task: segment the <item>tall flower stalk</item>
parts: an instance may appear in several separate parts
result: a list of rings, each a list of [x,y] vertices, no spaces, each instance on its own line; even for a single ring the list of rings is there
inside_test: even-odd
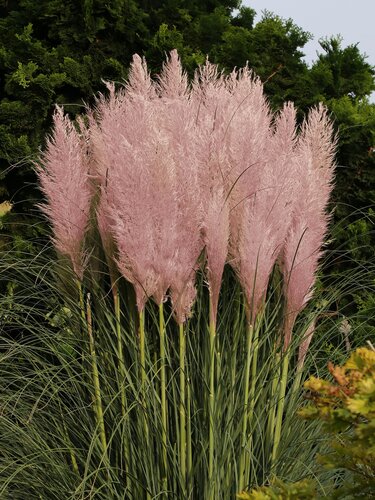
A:
[[[254,390],[254,380],[250,385],[249,380],[252,362],[256,366],[253,338],[256,319],[263,302],[268,284],[268,280],[286,236],[288,228],[288,215],[293,194],[293,171],[290,156],[293,149],[295,130],[295,111],[291,105],[286,106],[276,121],[275,130],[271,129],[271,117],[259,82],[253,79],[248,71],[244,70],[238,76],[233,73],[230,82],[232,91],[238,104],[231,118],[228,137],[231,142],[231,168],[229,172],[232,184],[230,193],[231,203],[231,228],[230,249],[231,263],[243,287],[245,293],[247,317],[246,364],[244,374],[244,407],[242,432],[241,455],[239,469],[239,484],[241,490],[245,485],[245,464],[249,457],[248,442],[248,431],[249,413],[255,404],[250,400]],[[282,180],[279,175],[280,167],[285,174]],[[249,107],[252,111],[252,118],[248,119]],[[247,131],[240,134],[235,132],[239,129]]]
[[[87,138],[88,132],[81,120],[80,125],[80,132],[63,112],[62,108],[57,107],[53,119],[54,124],[52,136],[48,139],[46,151],[42,157],[41,166],[37,168],[42,190],[46,197],[47,203],[41,207],[52,223],[53,233],[53,243],[58,251],[69,258],[75,274],[82,320],[86,327],[89,343],[94,391],[95,411],[101,442],[104,461],[108,467],[107,445],[98,367],[93,332],[90,299],[88,294],[85,307],[82,285],[83,275],[87,260],[87,255],[84,246],[84,242],[89,223],[93,188],[90,176],[90,158],[87,146]]]
[[[282,253],[282,269],[284,276],[286,308],[285,312],[283,342],[284,351],[275,428],[274,444],[272,454],[272,461],[276,460],[280,441],[289,359],[288,347],[291,341],[293,328],[297,315],[305,306],[312,296],[319,259],[322,254],[322,248],[329,221],[327,206],[331,192],[333,179],[335,142],[333,138],[333,129],[325,108],[321,104],[309,112],[308,119],[304,121],[295,154],[295,161],[299,192],[299,196],[295,196],[293,200],[293,210],[289,229]]]
[[[92,372],[95,398],[97,420],[103,453],[104,464],[108,469],[109,474],[109,464],[106,433],[102,400],[99,374],[93,329],[92,320],[92,315],[90,299],[90,294],[88,294],[86,301],[86,313],[87,331],[89,339],[90,353],[92,361]]]
[[[162,451],[163,473],[163,477],[162,481],[163,485],[163,491],[166,491],[168,486],[167,481],[168,464],[167,463],[167,452],[168,442],[167,433],[168,429],[167,424],[168,413],[167,402],[166,379],[166,334],[163,303],[159,303],[159,315],[160,359],[160,379],[161,405],[162,427]]]
[[[227,153],[224,141],[230,100],[230,95],[225,86],[225,81],[223,75],[218,73],[217,67],[208,62],[197,71],[193,82],[192,101],[196,113],[195,126],[198,132],[194,143],[196,156],[199,162],[199,185],[201,200],[202,238],[205,250],[206,263],[205,267],[209,289],[209,402],[208,406],[209,426],[209,442],[208,473],[211,497],[215,495],[213,478],[214,474],[215,428],[215,397],[216,327],[219,297],[223,272],[228,253],[229,231],[229,204],[227,200],[227,189],[225,175],[227,168]]]

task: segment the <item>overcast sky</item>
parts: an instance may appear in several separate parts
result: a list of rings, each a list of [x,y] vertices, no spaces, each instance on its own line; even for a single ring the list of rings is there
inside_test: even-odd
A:
[[[260,20],[262,10],[267,9],[284,18],[291,18],[295,23],[306,31],[311,32],[314,37],[303,49],[306,55],[306,62],[311,63],[316,57],[316,53],[320,48],[318,42],[319,38],[341,34],[343,38],[343,47],[358,42],[360,51],[367,54],[369,63],[375,66],[375,0],[259,0],[243,0],[242,4],[254,8],[258,14],[256,21]]]

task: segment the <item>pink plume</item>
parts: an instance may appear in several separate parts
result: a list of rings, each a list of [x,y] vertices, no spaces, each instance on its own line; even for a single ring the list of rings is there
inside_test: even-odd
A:
[[[148,297],[154,294],[158,280],[154,266],[154,257],[155,247],[153,237],[155,219],[153,212],[153,204],[158,202],[153,191],[149,173],[156,155],[157,147],[152,127],[153,121],[151,109],[141,109],[137,108],[129,108],[128,113],[121,114],[114,112],[111,121],[111,116],[106,117],[106,122],[100,124],[101,135],[99,148],[102,152],[102,161],[106,161],[105,168],[107,168],[106,183],[102,188],[102,195],[104,201],[102,208],[104,208],[103,221],[108,223],[112,234],[117,244],[118,252],[118,266],[121,272],[134,286],[136,291],[138,308],[141,312]],[[144,108],[148,108],[148,104],[145,100]],[[138,127],[139,137],[135,132]]]
[[[282,268],[284,276],[286,301],[285,333],[284,344],[286,349],[290,342],[293,328],[297,315],[305,306],[312,295],[318,263],[322,253],[322,248],[329,220],[326,210],[332,188],[334,169],[334,162],[335,140],[333,140],[333,129],[325,108],[321,105],[311,110],[303,125],[296,152],[297,178],[299,183],[298,192],[294,202],[292,220],[282,254]]]
[[[158,113],[160,125],[164,129],[168,143],[168,150],[173,162],[173,169],[174,189],[166,188],[174,205],[169,210],[173,223],[169,229],[169,243],[173,252],[173,267],[169,273],[170,294],[175,318],[180,325],[190,316],[196,293],[195,286],[195,281],[197,262],[203,246],[200,233],[201,223],[201,201],[199,187],[199,175],[197,158],[195,154],[196,150],[194,145],[196,134],[194,126],[195,115],[190,99],[190,94],[187,84],[187,78],[183,71],[176,51],[172,51],[159,79],[159,89],[161,100],[161,107]],[[166,272],[161,270],[163,276]]]
[[[199,184],[202,212],[202,235],[207,257],[206,270],[211,300],[211,320],[215,325],[217,314],[218,304],[223,272],[228,253],[229,229],[229,203],[227,199],[228,187],[226,181],[226,174],[228,170],[227,153],[225,141],[225,133],[231,106],[230,94],[226,88],[223,76],[218,71],[216,66],[208,62],[196,72],[192,94],[192,104],[195,110],[195,156],[199,165]]]
[[[273,163],[268,159],[271,144],[271,116],[263,94],[263,89],[259,80],[253,79],[251,73],[246,68],[237,73],[233,71],[227,82],[228,87],[233,95],[233,109],[228,121],[226,137],[228,143],[230,168],[228,175],[230,190],[230,262],[242,285],[248,304],[249,321],[253,322],[266,289],[272,260],[274,259],[275,246],[280,244],[274,236],[271,227],[275,217],[269,216],[281,187],[279,179],[275,179]],[[278,215],[275,209],[273,215]]]
[[[91,201],[93,193],[92,184],[89,175],[89,154],[86,143],[87,133],[81,121],[81,135],[75,128],[73,124],[63,112],[63,108],[57,107],[52,119],[54,123],[52,136],[47,140],[46,150],[41,159],[41,166],[37,168],[42,190],[47,199],[47,203],[41,208],[51,221],[53,229],[53,242],[57,250],[70,258],[73,269],[78,278],[82,279],[86,261],[86,255],[84,249],[84,240],[89,222]]]
[[[192,270],[199,255],[199,230],[193,196],[196,180],[189,146],[192,135],[187,95],[180,85],[180,92],[173,91],[177,80],[184,81],[178,59],[172,54],[164,69],[158,89],[161,98],[157,99],[153,85],[148,74],[145,62],[135,57],[125,93],[119,96],[111,95],[108,101],[99,103],[99,122],[93,133],[93,140],[102,192],[103,226],[109,226],[118,248],[117,263],[121,273],[135,286],[138,308],[141,312],[149,297],[153,297],[157,303],[163,302],[169,287],[177,315],[181,319],[192,302],[191,282],[195,274]],[[188,241],[194,241],[189,249]],[[193,226],[198,237],[194,237]],[[192,257],[191,248],[196,252]]]

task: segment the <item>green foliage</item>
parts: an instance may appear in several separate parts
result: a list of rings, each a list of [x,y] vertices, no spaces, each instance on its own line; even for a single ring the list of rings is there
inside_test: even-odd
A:
[[[318,419],[324,422],[324,429],[335,437],[332,443],[332,453],[320,457],[320,462],[330,469],[342,469],[350,472],[349,479],[333,494],[333,498],[343,498],[348,495],[352,497],[363,496],[370,498],[375,497],[375,349],[358,348],[342,367],[330,364],[329,369],[333,378],[332,382],[311,377],[304,387],[310,392],[312,403],[299,413],[306,419]]]
[[[301,49],[311,38],[311,34],[302,30],[290,19],[284,20],[266,11],[262,19],[254,28],[252,33],[253,39],[252,53],[249,59],[249,64],[261,78],[264,81],[269,80],[265,87],[266,92],[271,98],[272,104],[278,108],[284,100],[294,100],[299,106],[300,95],[303,90],[303,82],[307,75],[307,66],[302,59],[303,53]]]
[[[216,365],[214,376],[215,392],[215,412],[211,417],[208,409],[211,353],[208,333],[209,295],[202,276],[198,277],[198,297],[193,316],[185,326],[186,350],[186,436],[190,436],[190,454],[189,479],[186,490],[180,467],[180,361],[178,328],[171,317],[170,303],[165,303],[166,353],[160,357],[158,310],[154,303],[148,302],[145,315],[145,370],[140,363],[140,344],[132,288],[124,280],[119,281],[121,311],[118,321],[112,301],[106,267],[92,254],[84,283],[85,301],[81,307],[74,279],[64,262],[51,260],[49,250],[38,246],[38,254],[31,254],[20,240],[16,263],[12,254],[4,252],[0,263],[0,276],[6,277],[0,298],[0,431],[2,438],[0,453],[0,497],[19,499],[40,497],[61,500],[80,498],[147,498],[146,489],[152,499],[163,495],[164,481],[160,385],[160,368],[164,365],[167,379],[167,488],[178,498],[209,498],[212,486],[207,477],[209,449],[209,421],[214,419],[214,486],[218,498],[233,498],[236,492],[245,385],[244,366],[247,354],[245,309],[240,288],[231,271],[226,269],[220,302],[217,334],[214,346]],[[263,315],[258,323],[259,335],[253,339],[251,385],[254,389],[250,399],[251,411],[248,415],[248,434],[245,449],[248,482],[253,486],[265,484],[273,473],[293,483],[313,473],[320,479],[319,494],[331,481],[331,472],[322,472],[314,460],[317,450],[324,450],[325,442],[318,424],[298,418],[297,411],[301,404],[300,384],[305,372],[295,371],[296,351],[306,326],[303,319],[297,327],[291,348],[281,439],[276,460],[272,461],[274,412],[279,396],[278,383],[282,360],[277,348],[282,306],[280,300],[279,281],[275,273]],[[104,454],[94,404],[96,394],[91,369],[93,354],[89,347],[87,303],[92,313],[92,332],[94,336],[107,443]],[[326,360],[325,339],[320,339],[307,358],[304,370],[308,371],[313,363],[319,368]],[[310,484],[304,481],[298,486],[277,485],[277,493],[288,491],[288,498],[296,498],[295,489],[303,486],[304,498],[309,498]],[[323,292],[318,308],[327,309],[337,297]],[[121,369],[117,337],[119,331],[123,348],[124,365]],[[307,320],[320,313],[309,307]],[[336,325],[326,327],[327,335],[333,336]],[[340,283],[335,289],[342,292],[350,283]],[[126,408],[123,412],[121,395],[125,390]],[[360,286],[366,287],[366,276]]]
[[[244,6],[240,6],[239,12],[236,17],[233,18],[232,23],[233,26],[237,26],[245,28],[249,30],[253,28],[254,24],[254,20],[256,15],[256,11],[253,9],[249,7]]]
[[[304,480],[291,484],[287,484],[281,481],[275,480],[270,487],[263,487],[252,490],[249,492],[244,492],[237,495],[238,500],[312,500],[317,499],[316,486],[313,480]]]
[[[311,74],[312,83],[320,93],[322,100],[333,99],[338,99],[344,96],[350,96],[353,98],[359,98],[370,95],[375,88],[374,78],[374,71],[370,64],[366,63],[366,57],[361,54],[357,45],[350,45],[342,49],[342,37],[332,37],[320,40],[321,48],[325,51],[319,57],[312,67]]]
[[[357,208],[367,207],[375,197],[374,169],[375,165],[375,156],[372,150],[375,140],[375,105],[369,103],[366,98],[352,98],[347,95],[336,99],[332,99],[327,102],[330,108],[337,127],[339,137],[338,152],[337,158],[339,166],[338,171],[338,185],[336,191],[336,198],[340,201],[346,202],[350,207],[339,207],[341,217],[351,212]]]
[[[338,136],[338,148],[337,159],[339,167],[337,173],[337,185],[335,193],[335,199],[340,202],[338,209],[337,217],[342,219],[352,213],[353,209],[364,208],[375,201],[374,164],[375,159],[372,150],[375,139],[375,105],[368,102],[368,97],[375,88],[374,70],[368,63],[355,44],[343,49],[341,38],[331,38],[320,42],[324,52],[313,65],[311,69],[311,86],[316,99],[324,101],[331,111],[336,124]]]
[[[333,380],[320,379],[312,376],[305,384],[311,403],[299,412],[304,419],[323,422],[323,428],[332,438],[330,453],[318,456],[318,460],[326,469],[334,471],[346,471],[345,481],[339,483],[326,498],[336,499],[367,498],[375,498],[375,348],[358,348],[351,355],[348,361],[342,366],[335,366],[329,362],[329,370]],[[269,487],[264,487],[237,496],[244,500],[321,498],[316,491],[317,485],[312,479],[292,484],[276,481]]]

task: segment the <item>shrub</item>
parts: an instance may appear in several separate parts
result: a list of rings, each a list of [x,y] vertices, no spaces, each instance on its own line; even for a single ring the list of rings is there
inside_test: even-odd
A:
[[[319,456],[318,460],[327,469],[338,472],[344,473],[342,482],[339,480],[328,497],[341,499],[350,498],[375,498],[375,348],[358,348],[352,353],[348,361],[342,366],[335,366],[330,362],[329,367],[333,380],[327,380],[311,377],[305,384],[311,403],[299,412],[302,417],[309,420],[322,421],[324,430],[331,435],[331,452]],[[288,485],[278,480],[270,487],[265,487],[237,496],[242,499],[247,500],[265,499],[320,498],[316,492],[317,485],[311,479]]]

